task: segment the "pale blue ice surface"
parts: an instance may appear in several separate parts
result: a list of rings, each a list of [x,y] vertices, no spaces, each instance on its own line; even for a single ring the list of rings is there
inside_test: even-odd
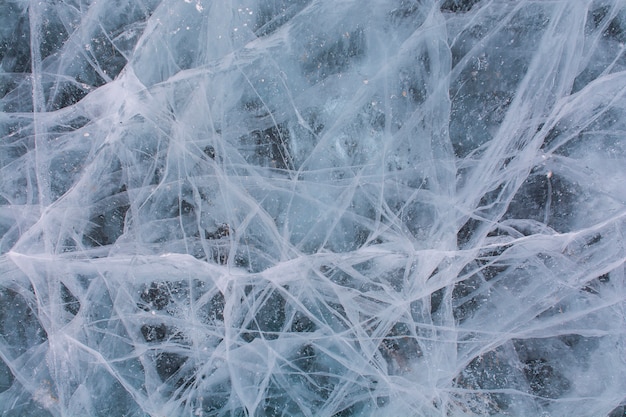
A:
[[[184,0],[48,1],[0,0],[0,416],[313,416],[317,417],[546,416],[623,416],[626,397],[625,297],[626,171],[626,2],[622,0],[371,0]]]

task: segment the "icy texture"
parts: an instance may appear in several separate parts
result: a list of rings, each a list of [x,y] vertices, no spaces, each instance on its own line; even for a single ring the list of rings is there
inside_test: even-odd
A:
[[[427,0],[168,0],[44,1],[7,0],[0,2],[0,410],[1,416],[488,416],[621,416],[626,398],[626,282],[624,277],[626,218],[626,7],[625,1]]]

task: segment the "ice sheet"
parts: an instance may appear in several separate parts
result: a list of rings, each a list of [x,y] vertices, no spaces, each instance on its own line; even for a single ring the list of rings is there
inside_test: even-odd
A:
[[[624,277],[626,218],[626,2],[622,0],[411,0],[233,0],[228,2],[201,0],[34,1],[6,0],[0,4],[0,415],[5,416],[532,416],[623,416],[626,403],[626,282]]]

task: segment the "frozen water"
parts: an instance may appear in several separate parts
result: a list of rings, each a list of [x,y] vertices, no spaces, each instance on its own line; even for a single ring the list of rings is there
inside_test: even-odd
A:
[[[382,0],[378,1],[290,0],[58,0],[3,0],[0,11],[0,416],[343,416],[622,416],[626,402],[626,249],[626,2],[622,0]]]

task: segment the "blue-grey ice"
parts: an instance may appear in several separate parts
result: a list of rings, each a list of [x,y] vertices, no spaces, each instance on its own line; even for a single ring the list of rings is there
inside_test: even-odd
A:
[[[291,417],[624,416],[626,399],[626,0],[1,0],[0,13],[0,416],[74,417],[111,416],[154,417]]]

